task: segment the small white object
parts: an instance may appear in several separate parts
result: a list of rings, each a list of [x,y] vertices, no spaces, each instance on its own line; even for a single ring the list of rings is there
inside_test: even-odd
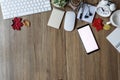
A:
[[[120,51],[120,34],[119,36],[120,32],[120,28],[116,28],[114,31],[107,36],[107,40],[115,47],[113,48],[116,48],[119,53]]]
[[[50,11],[51,9],[50,0],[1,0],[1,7],[3,15],[3,19],[7,19],[21,16],[33,14],[41,12]]]
[[[60,10],[56,8],[53,8],[51,15],[48,22],[48,26],[58,29],[60,28],[60,25],[62,21],[65,11]]]
[[[112,11],[114,11],[116,9],[116,5],[113,3],[106,0],[101,0],[97,6],[97,11],[96,9],[97,14],[103,17],[109,17],[111,15]]]
[[[108,3],[108,1],[106,0],[101,0],[99,3],[99,5],[107,5]]]
[[[98,15],[99,15],[103,17],[109,17],[110,16],[112,12],[111,11],[108,7],[109,6],[98,6],[96,11]]]
[[[72,31],[74,28],[75,24],[75,20],[76,16],[75,12],[71,11],[67,11],[65,16],[64,29],[67,31]]]
[[[99,48],[96,41],[91,29],[89,25],[85,25],[87,26],[84,26],[78,29],[78,32],[80,37],[82,41],[84,46],[87,53],[90,53],[99,49]]]
[[[110,6],[110,10],[112,11],[116,10],[116,6],[113,2]]]

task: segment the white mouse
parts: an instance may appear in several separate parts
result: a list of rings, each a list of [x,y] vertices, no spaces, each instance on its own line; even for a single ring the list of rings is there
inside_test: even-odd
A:
[[[71,11],[67,11],[65,17],[64,25],[64,29],[67,31],[72,31],[74,29],[76,16],[75,12]]]

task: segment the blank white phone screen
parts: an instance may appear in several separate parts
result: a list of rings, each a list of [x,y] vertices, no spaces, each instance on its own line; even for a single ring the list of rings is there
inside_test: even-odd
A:
[[[82,41],[84,46],[87,53],[90,53],[98,49],[99,49],[99,48],[96,41],[94,36],[89,25],[87,25],[83,27],[78,29],[78,32]]]

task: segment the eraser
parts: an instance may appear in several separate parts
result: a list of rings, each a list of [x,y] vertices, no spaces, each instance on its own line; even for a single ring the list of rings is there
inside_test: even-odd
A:
[[[87,53],[90,53],[95,51],[99,49],[98,45],[92,31],[89,25],[85,25],[85,26],[78,28],[78,32],[84,46]]]
[[[65,11],[60,10],[55,8],[53,8],[51,15],[48,22],[48,26],[58,29],[59,29],[61,23],[64,15]]]

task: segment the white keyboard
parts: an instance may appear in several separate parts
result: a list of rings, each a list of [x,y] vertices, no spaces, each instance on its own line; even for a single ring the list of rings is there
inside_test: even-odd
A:
[[[17,17],[26,15],[33,14],[41,12],[43,12],[51,10],[50,0],[3,0],[5,1],[1,1],[1,8],[3,15],[3,19],[7,19]]]

